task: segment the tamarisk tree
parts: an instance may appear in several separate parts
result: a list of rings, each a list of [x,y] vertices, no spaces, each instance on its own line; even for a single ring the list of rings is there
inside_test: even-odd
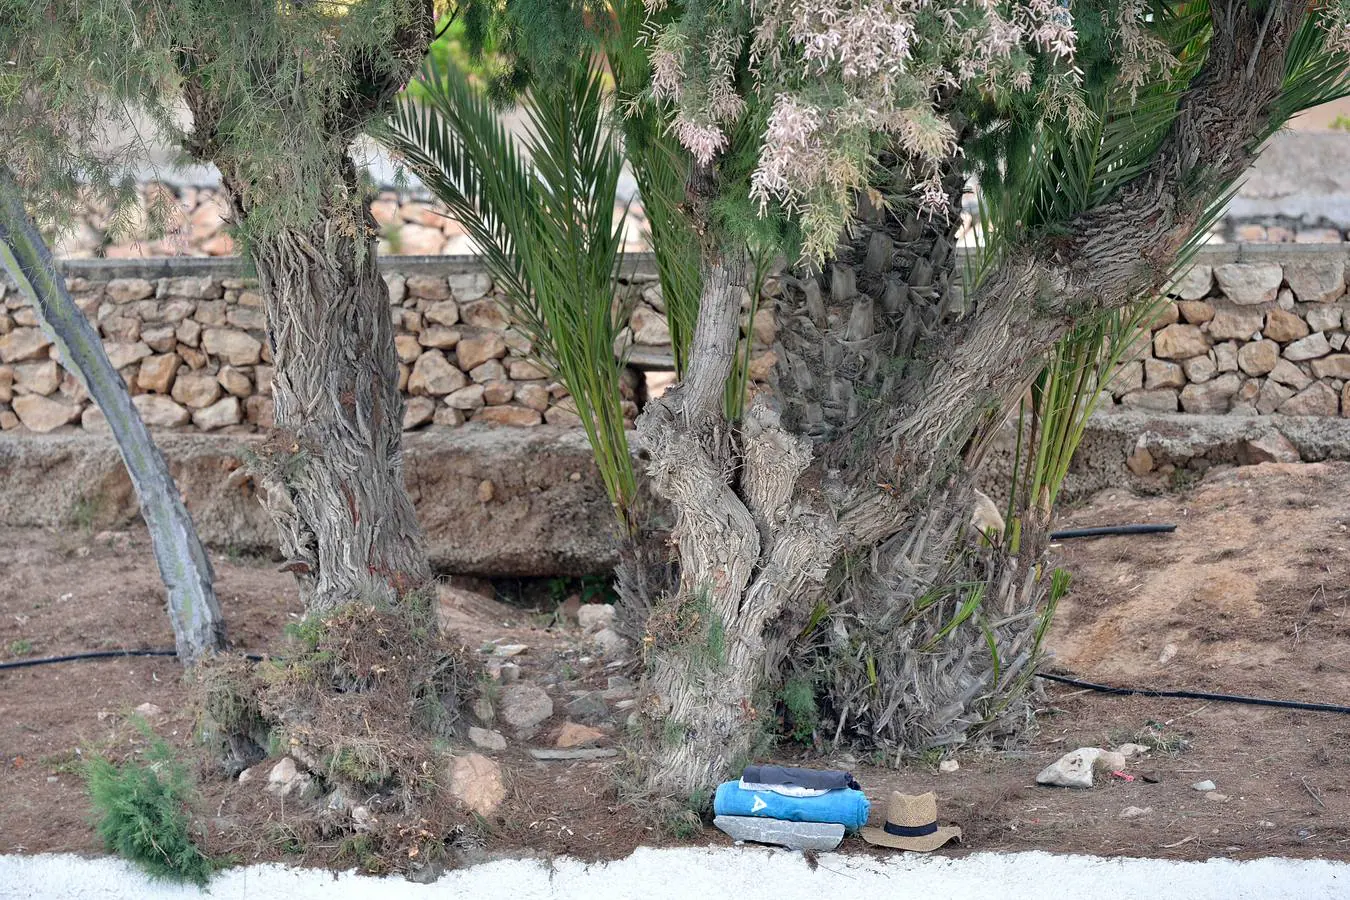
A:
[[[388,292],[375,263],[376,226],[349,148],[369,121],[386,114],[393,98],[419,65],[434,34],[433,0],[354,0],[338,3],[195,0],[0,0],[0,56],[4,61],[0,107],[9,166],[40,219],[57,214],[77,195],[123,203],[128,195],[121,168],[142,145],[97,146],[90,137],[147,121],[190,159],[218,167],[235,237],[258,274],[275,374],[276,435],[253,460],[286,553],[310,609],[325,610],[357,598],[390,602],[430,581],[430,568],[403,479],[402,414]]]
[[[887,0],[716,0],[682,5],[650,0],[651,89],[693,160],[685,207],[699,237],[702,296],[684,378],[638,418],[654,487],[674,508],[681,585],[650,616],[643,761],[647,786],[668,796],[700,794],[746,759],[771,712],[771,692],[790,670],[806,680],[843,734],[895,752],[955,744],[1026,724],[1025,692],[1058,579],[1044,568],[1044,522],[1028,522],[1018,543],[979,549],[966,535],[972,500],[971,476],[989,432],[1027,389],[1050,348],[1069,326],[1157,295],[1265,139],[1294,112],[1346,92],[1345,9],[1276,0],[1147,3],[1135,0],[892,3]],[[722,405],[748,276],[744,232],[749,222],[778,224],[796,262],[779,297],[776,390],[732,422]],[[989,254],[967,284],[957,285],[956,235],[962,190],[976,169],[1009,200]]]

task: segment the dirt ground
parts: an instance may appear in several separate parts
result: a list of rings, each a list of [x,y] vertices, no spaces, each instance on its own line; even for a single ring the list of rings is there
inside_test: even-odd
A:
[[[844,753],[808,761],[852,768],[872,799],[876,819],[890,789],[938,791],[942,819],[963,826],[963,842],[942,851],[1030,850],[1184,858],[1284,856],[1350,859],[1350,716],[1198,701],[1109,696],[1048,684],[1030,744],[1003,753],[958,755],[959,771],[939,774],[934,758],[892,771],[859,765]],[[1176,521],[1175,535],[1068,541],[1053,552],[1074,579],[1049,640],[1054,656],[1046,667],[1085,679],[1139,687],[1204,690],[1350,705],[1350,463],[1217,469],[1185,493],[1145,497],[1109,490],[1063,516],[1065,526]],[[195,724],[173,659],[129,658],[0,671],[0,852],[99,851],[78,772],[80,759],[93,751],[125,756],[143,740],[128,721],[133,708],[149,701],[164,710],[150,722],[161,735],[188,751]],[[140,530],[98,535],[72,528],[62,533],[0,529],[0,661],[98,649],[173,646],[148,542]],[[613,782],[614,761],[538,762],[516,741],[495,756],[505,770],[509,797],[483,840],[482,854],[571,854],[590,859],[623,857],[639,844],[728,842],[713,828],[678,840],[620,801]],[[535,744],[548,747],[548,733],[568,716],[565,703],[605,684],[618,670],[589,652],[542,589],[537,610],[485,598],[455,610],[455,625],[471,647],[520,642],[530,649],[510,660],[555,695],[557,713]],[[232,642],[238,650],[260,653],[279,646],[282,629],[300,613],[290,580],[268,560],[213,557]],[[286,802],[243,788],[202,765],[200,809],[210,847],[244,862],[285,857]],[[1090,791],[1037,787],[1035,773],[1062,753],[1080,746],[1111,746],[1134,739],[1159,747],[1126,767],[1135,780],[1108,779]],[[1214,780],[1222,800],[1190,788],[1201,780]],[[309,847],[304,859],[318,861],[335,848]],[[1128,806],[1151,810],[1137,818],[1120,818]],[[616,744],[621,725],[611,724],[608,744]],[[851,838],[845,848],[859,852],[868,846]]]

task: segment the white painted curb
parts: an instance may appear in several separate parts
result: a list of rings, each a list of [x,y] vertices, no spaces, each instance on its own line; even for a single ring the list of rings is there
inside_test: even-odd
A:
[[[1222,859],[1197,862],[1053,855],[1041,852],[1008,854],[980,853],[958,859],[900,854],[885,860],[839,854],[822,854],[814,871],[800,854],[777,850],[742,848],[639,849],[627,859],[592,866],[575,860],[500,860],[452,872],[430,885],[414,884],[399,878],[377,878],[274,865],[233,868],[220,873],[209,886],[209,897],[219,900],[441,900],[665,900],[1064,900],[1347,900],[1350,896],[1350,862],[1270,858],[1240,862]],[[0,856],[0,898],[21,900],[150,900],[203,897],[195,888],[148,880],[139,870],[121,860],[68,855]]]

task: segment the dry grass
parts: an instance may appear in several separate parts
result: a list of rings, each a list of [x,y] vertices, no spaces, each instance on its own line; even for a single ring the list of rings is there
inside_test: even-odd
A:
[[[265,756],[290,755],[314,779],[316,802],[299,805],[287,816],[256,832],[250,840],[273,847],[321,853],[325,861],[356,865],[370,873],[415,872],[440,866],[451,851],[476,825],[449,795],[446,783],[447,739],[460,720],[462,706],[475,688],[477,668],[469,654],[437,633],[432,603],[414,593],[395,608],[355,602],[326,614],[310,616],[291,630],[288,656],[251,666],[239,658],[212,662],[198,679],[198,698],[210,732],[221,737],[233,768]],[[350,811],[364,807],[359,822]],[[250,759],[238,759],[241,746]]]

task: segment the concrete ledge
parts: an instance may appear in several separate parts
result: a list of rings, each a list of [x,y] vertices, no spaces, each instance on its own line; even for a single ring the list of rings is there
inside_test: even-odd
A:
[[[160,257],[133,259],[64,259],[57,263],[66,276],[92,279],[181,277],[186,276],[247,277],[253,275],[251,268],[242,257]],[[1350,244],[1288,244],[1233,243],[1204,245],[1195,256],[1195,263],[1213,265],[1235,262],[1259,262],[1322,256],[1350,255]],[[409,256],[380,256],[379,263],[383,271],[405,274],[433,274],[486,271],[480,257],[469,255]],[[657,270],[651,253],[634,253],[625,255],[625,266],[640,274],[655,274]],[[967,251],[958,249],[958,256],[964,256]]]
[[[748,847],[639,849],[625,860],[593,864],[566,857],[552,860],[503,859],[449,872],[430,884],[276,865],[261,865],[225,870],[208,885],[213,900],[291,900],[465,898],[480,900],[687,900],[734,897],[738,900],[818,900],[823,897],[880,900],[1088,900],[1161,896],[1186,900],[1343,900],[1350,882],[1350,862],[1269,858],[1246,861],[1218,859],[1196,862],[1023,853],[980,853],[958,858],[897,852],[884,858],[823,852],[811,863],[800,853]],[[153,881],[123,860],[64,855],[0,856],[0,895],[35,900],[148,900],[204,897],[196,888]]]
[[[535,576],[578,575],[611,570],[615,560],[612,514],[582,430],[549,426],[527,429],[466,426],[405,435],[406,481],[427,536],[433,564],[441,571],[489,576]],[[116,528],[137,518],[139,506],[111,436],[80,434],[57,436],[0,436],[0,521],[19,527],[70,528],[77,523],[98,529]],[[213,546],[268,553],[276,547],[275,532],[251,482],[240,485],[230,475],[240,465],[240,453],[261,438],[163,433],[155,436],[185,497],[203,540]]]
[[[1096,414],[1089,423],[1061,492],[1061,502],[1072,502],[1107,488],[1128,484],[1138,489],[1157,490],[1165,485],[1164,477],[1177,469],[1203,470],[1213,465],[1245,464],[1247,443],[1283,434],[1304,462],[1350,459],[1350,418],[1171,414],[1115,410]],[[1010,479],[1015,432],[1010,429],[993,446],[979,478],[981,488],[991,496],[1003,497]],[[1138,445],[1148,449],[1155,462],[1155,471],[1140,476],[1126,467],[1126,460]]]
[[[613,516],[582,430],[549,425],[530,429],[469,426],[405,434],[406,482],[427,536],[432,563],[442,572],[498,577],[544,577],[609,573],[616,560]],[[1107,412],[1092,418],[1060,498],[1069,502],[1124,483],[1146,490],[1162,490],[1171,471],[1245,462],[1248,442],[1282,434],[1305,462],[1350,458],[1350,418],[1161,415],[1136,412]],[[101,529],[121,527],[138,516],[138,505],[112,439],[106,435],[78,434],[56,436],[0,435],[0,522],[17,527],[71,528],[80,525]],[[276,546],[275,533],[252,485],[231,478],[243,451],[260,437],[163,433],[155,436],[207,544],[269,554]],[[1002,498],[1011,475],[1013,432],[1007,432],[991,451],[979,481],[988,494]],[[1150,450],[1156,469],[1143,477],[1130,472],[1125,461],[1138,445]]]

